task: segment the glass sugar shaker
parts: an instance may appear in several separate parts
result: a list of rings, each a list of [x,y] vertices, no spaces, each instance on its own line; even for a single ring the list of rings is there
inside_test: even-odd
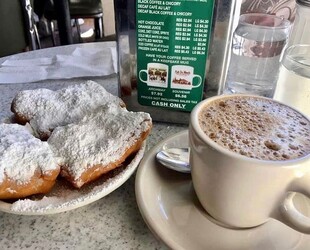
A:
[[[296,14],[295,19],[290,36],[288,43],[288,46],[295,44],[310,44],[310,0],[296,0]]]

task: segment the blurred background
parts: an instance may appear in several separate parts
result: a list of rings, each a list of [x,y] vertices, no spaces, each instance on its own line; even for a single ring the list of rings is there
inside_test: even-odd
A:
[[[0,0],[0,57],[34,49],[38,49],[75,43],[116,40],[115,29],[114,1],[125,1],[127,0],[30,0]],[[242,0],[242,5],[240,13],[258,12],[269,13],[282,16],[290,21],[294,21],[295,11],[295,0]],[[221,4],[220,0],[216,1]]]
[[[115,40],[115,22],[113,0],[14,0],[0,0],[0,57],[30,50],[70,44],[74,43],[91,42],[110,40]]]

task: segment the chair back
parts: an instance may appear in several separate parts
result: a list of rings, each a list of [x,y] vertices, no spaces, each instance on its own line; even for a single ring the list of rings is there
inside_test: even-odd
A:
[[[24,24],[24,20],[22,8],[19,0],[1,0],[0,3],[0,57],[1,57],[16,53],[21,52],[27,47],[27,36],[25,32]]]
[[[22,52],[28,47],[31,49],[37,49],[39,46],[39,41],[35,34],[34,23],[32,19],[33,15],[32,9],[30,4],[30,0],[0,0],[0,57]],[[33,33],[33,35],[30,34]]]

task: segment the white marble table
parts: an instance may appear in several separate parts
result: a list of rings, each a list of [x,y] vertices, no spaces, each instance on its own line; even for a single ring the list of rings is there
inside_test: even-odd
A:
[[[135,193],[135,174],[128,181],[119,188],[107,196],[89,205],[73,210],[53,215],[39,216],[29,216],[17,215],[0,212],[0,249],[111,249],[166,249],[166,246],[159,240],[155,238],[146,225],[141,216],[136,202]],[[11,101],[15,94],[22,89],[26,89],[42,87],[47,87],[53,89],[57,89],[68,84],[77,83],[86,79],[71,79],[69,80],[47,80],[35,83],[21,84],[0,84],[0,120],[11,115],[10,108]],[[168,136],[185,129],[185,125],[176,125],[160,123],[155,122],[152,132],[148,139],[146,151]],[[94,44],[82,44],[59,47],[23,53],[19,55],[22,59],[70,53],[78,46],[87,47],[105,46],[114,44],[92,43]],[[116,74],[108,77],[104,77],[88,78],[96,81],[105,86],[108,91],[117,95],[118,88]],[[7,58],[0,58],[0,65],[5,59]]]

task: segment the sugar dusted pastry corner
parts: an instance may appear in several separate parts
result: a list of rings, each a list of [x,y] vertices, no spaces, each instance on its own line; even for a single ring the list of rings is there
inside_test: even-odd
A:
[[[48,144],[36,138],[30,133],[26,127],[16,124],[0,124],[0,199],[16,199],[25,197],[34,194],[49,192],[53,186],[59,173],[60,169],[55,160],[52,152]]]
[[[149,114],[142,112],[130,112],[115,103],[109,103],[98,108],[92,113],[85,116],[81,121],[77,123],[55,128],[47,142],[49,143],[58,163],[61,167],[61,175],[78,188],[119,166],[125,161],[127,157],[139,150],[143,142],[147,138],[152,126],[152,121]]]

